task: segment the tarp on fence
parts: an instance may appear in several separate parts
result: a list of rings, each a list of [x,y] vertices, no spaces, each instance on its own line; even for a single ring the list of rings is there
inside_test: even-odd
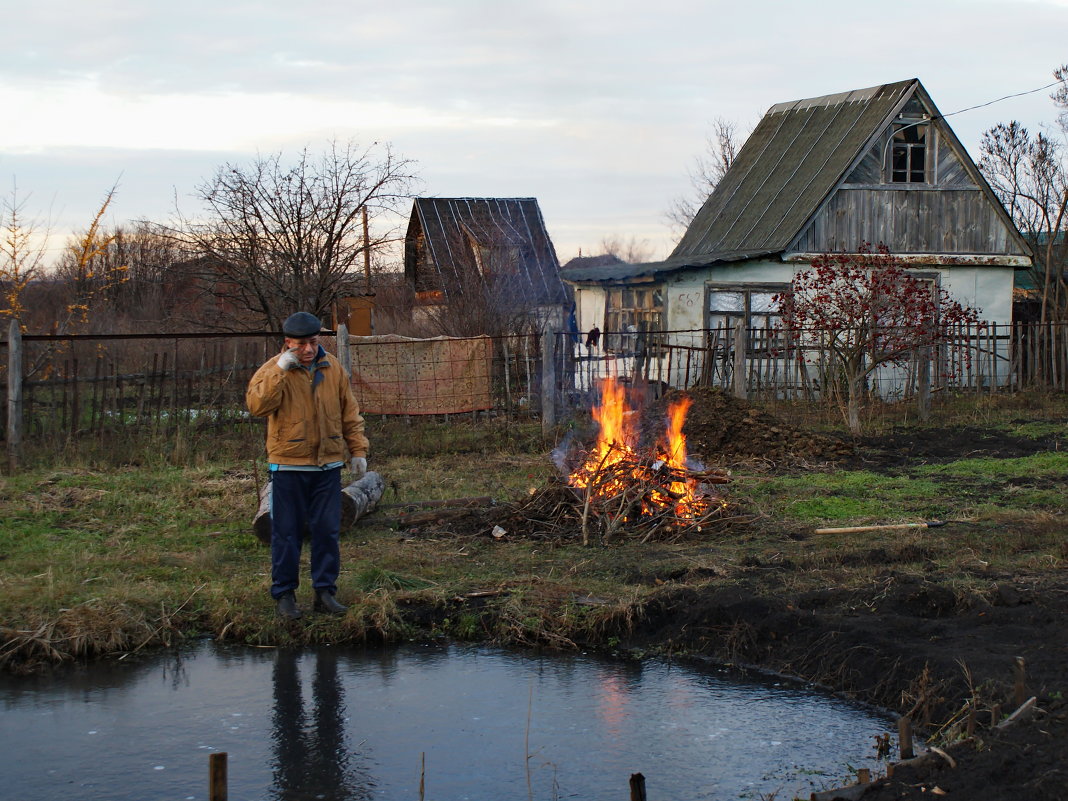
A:
[[[435,414],[467,412],[492,408],[491,384],[492,342],[491,337],[417,339],[394,335],[350,337],[353,390],[363,412],[382,414]]]

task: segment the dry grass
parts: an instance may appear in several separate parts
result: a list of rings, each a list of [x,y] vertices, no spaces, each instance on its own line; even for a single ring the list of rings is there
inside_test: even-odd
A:
[[[507,502],[545,487],[553,473],[546,447],[530,448],[536,438],[529,429],[476,428],[464,423],[464,431],[397,431],[376,441],[371,465],[388,479],[383,508],[345,535],[339,594],[352,611],[340,620],[311,614],[297,627],[278,619],[269,596],[269,553],[250,531],[263,465],[221,446],[218,459],[196,457],[183,467],[170,464],[171,453],[144,454],[135,462],[104,463],[95,453],[60,469],[49,463],[0,480],[0,667],[11,670],[62,660],[127,653],[203,633],[250,644],[293,644],[451,636],[566,647],[595,644],[605,647],[640,625],[660,593],[755,581],[788,596],[828,587],[870,591],[890,573],[921,578],[936,570],[963,600],[990,593],[989,572],[1020,573],[1068,567],[1063,511],[1054,494],[1024,485],[1038,474],[1052,486],[1064,469],[1059,460],[982,460],[906,478],[845,471],[734,476],[728,497],[756,514],[756,521],[721,532],[705,532],[674,542],[639,542],[621,537],[606,544],[536,540],[515,529],[499,541],[487,536],[443,536],[400,528],[394,503],[486,494]],[[821,536],[810,533],[820,523],[842,524],[934,517],[964,521],[938,529]],[[1026,410],[1023,404],[985,399],[955,416],[1021,426]],[[982,498],[944,490],[976,480],[983,481]],[[1064,413],[1064,404],[1053,399],[1028,420]],[[746,631],[730,634],[740,653],[745,648]]]

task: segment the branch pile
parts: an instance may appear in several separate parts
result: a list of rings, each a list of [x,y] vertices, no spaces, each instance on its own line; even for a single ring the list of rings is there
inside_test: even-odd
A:
[[[620,462],[602,471],[592,493],[586,489],[569,486],[564,478],[554,477],[544,486],[517,501],[488,508],[453,510],[437,515],[429,514],[408,529],[430,534],[473,535],[526,538],[558,542],[607,543],[624,539],[636,539],[642,541],[675,541],[724,529],[744,519],[736,506],[714,492],[714,487],[728,483],[729,479],[724,471],[713,470],[701,471],[680,470],[661,465]],[[701,501],[695,512],[685,515],[676,510],[674,503],[662,503],[666,499],[678,500],[670,485],[688,480],[696,481],[701,491]],[[628,482],[618,492],[596,497],[597,486],[609,486],[613,478],[620,478],[626,472]],[[640,513],[644,505],[650,508],[646,514]]]

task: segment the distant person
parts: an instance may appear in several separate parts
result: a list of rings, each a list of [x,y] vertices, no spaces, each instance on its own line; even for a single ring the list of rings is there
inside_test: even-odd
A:
[[[590,330],[587,335],[585,343],[587,349],[591,351],[597,348],[600,340],[601,332],[596,323]]]
[[[369,443],[364,434],[364,422],[340,361],[319,344],[321,321],[309,312],[298,312],[287,318],[283,325],[284,349],[261,366],[251,379],[246,394],[247,406],[252,415],[267,418],[266,446],[271,482],[271,520],[272,596],[276,601],[278,614],[291,621],[303,616],[296,602],[302,542],[306,526],[310,540],[311,574],[315,611],[344,615],[347,608],[335,599],[340,568],[341,471],[347,456],[356,479],[366,473]]]

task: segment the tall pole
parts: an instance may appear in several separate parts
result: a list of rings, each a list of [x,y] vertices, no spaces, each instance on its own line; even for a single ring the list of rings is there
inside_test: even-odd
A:
[[[20,459],[22,428],[22,340],[19,320],[14,318],[10,321],[8,337],[8,352],[9,358],[7,380],[7,458],[9,475],[17,470]]]
[[[362,208],[363,246],[365,281],[365,295],[371,295],[370,245],[369,237],[368,214],[366,204]]]

